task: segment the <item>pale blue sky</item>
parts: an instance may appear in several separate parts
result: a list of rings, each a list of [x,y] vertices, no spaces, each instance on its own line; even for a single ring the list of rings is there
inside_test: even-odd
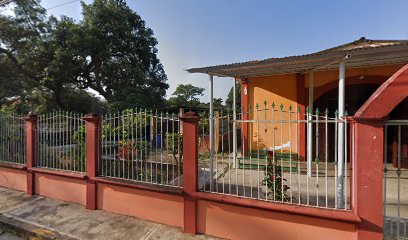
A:
[[[332,1],[322,0],[301,1],[243,0],[132,0],[127,0],[129,6],[140,15],[153,30],[158,42],[159,57],[163,64],[168,77],[170,88],[167,93],[168,98],[179,83],[188,83],[208,89],[208,76],[200,74],[187,74],[183,69],[236,62],[309,53],[353,41],[363,36],[373,39],[408,39],[408,15],[406,11],[408,7],[408,0],[383,1],[353,0]],[[53,14],[58,16],[62,14],[79,19],[81,10],[79,1],[48,10]],[[228,91],[232,85],[232,80],[228,78],[214,78],[214,96],[225,99]],[[43,0],[41,4],[49,8],[71,0]],[[208,102],[208,96],[204,95],[203,100]]]

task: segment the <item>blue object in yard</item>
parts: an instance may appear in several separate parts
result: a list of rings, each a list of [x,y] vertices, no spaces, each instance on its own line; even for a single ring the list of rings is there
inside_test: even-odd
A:
[[[164,147],[164,139],[162,134],[156,134],[155,139],[155,146],[156,148],[160,148]]]

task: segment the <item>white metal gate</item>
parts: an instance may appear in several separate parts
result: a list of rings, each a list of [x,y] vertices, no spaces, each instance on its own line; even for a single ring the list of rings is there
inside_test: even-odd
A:
[[[408,239],[407,230],[408,232],[408,149],[408,120],[388,120],[385,125],[384,158],[384,239]]]

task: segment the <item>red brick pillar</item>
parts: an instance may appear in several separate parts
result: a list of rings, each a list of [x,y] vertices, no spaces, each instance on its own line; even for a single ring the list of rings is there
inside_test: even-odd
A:
[[[355,213],[360,217],[362,222],[358,226],[358,239],[383,240],[383,176],[384,136],[383,121],[379,120],[367,120],[355,118],[354,128],[355,134],[355,160],[353,163],[353,177],[352,208]]]
[[[197,174],[198,164],[198,124],[199,118],[197,114],[191,111],[184,114],[181,118],[183,122],[183,162],[184,184],[184,232],[194,234],[197,232],[196,201],[193,195],[197,191],[198,185],[198,178]]]
[[[96,187],[95,178],[97,175],[98,164],[100,159],[101,148],[100,143],[101,145],[101,120],[100,116],[95,115],[91,115],[83,118],[86,122],[85,126],[86,128],[86,161],[87,183],[86,208],[92,210],[96,210]]]
[[[243,119],[241,120],[248,120],[249,118],[249,101],[248,97],[249,85],[248,80],[242,79],[241,82],[241,109],[243,109],[244,114],[242,115]],[[248,131],[248,123],[243,123],[242,126],[243,147],[243,149],[242,156],[248,156],[250,149],[248,149],[250,138],[249,140]]]
[[[38,146],[37,139],[37,115],[33,114],[29,114],[25,119],[26,146],[26,156],[27,178],[27,192],[30,196],[35,194],[34,175],[31,168],[35,167],[37,155],[37,150]]]

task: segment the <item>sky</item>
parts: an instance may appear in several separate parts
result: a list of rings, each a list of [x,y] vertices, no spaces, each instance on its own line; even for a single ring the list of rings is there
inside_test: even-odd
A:
[[[128,5],[146,21],[146,25],[153,30],[158,42],[158,56],[164,66],[170,87],[167,92],[167,97],[171,96],[178,84],[185,84],[189,83],[206,89],[202,101],[208,102],[209,77],[204,74],[188,74],[185,69],[277,57],[306,54],[354,41],[364,36],[370,39],[408,39],[408,15],[406,11],[408,7],[408,1],[404,0],[385,1],[351,0],[334,1],[320,0],[283,0],[279,1],[265,0],[127,0]],[[70,0],[43,0],[42,4],[52,14],[57,16],[66,15],[79,20],[81,16],[80,1]],[[214,78],[214,97],[226,99],[227,94],[233,83],[232,78]],[[91,0],[84,0],[89,4]]]

